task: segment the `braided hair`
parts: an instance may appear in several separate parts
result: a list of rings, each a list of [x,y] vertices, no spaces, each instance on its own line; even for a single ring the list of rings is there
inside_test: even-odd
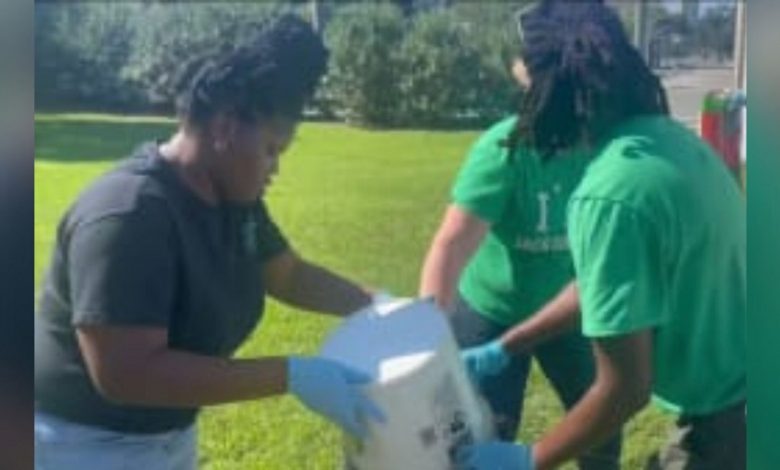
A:
[[[615,125],[633,116],[669,113],[667,97],[659,79],[646,64],[637,50],[632,45],[617,14],[600,0],[563,1],[559,0],[544,0],[518,15],[518,28],[523,36],[521,55],[529,74],[531,83],[520,104],[517,126],[509,136],[508,145],[512,148],[520,143],[538,151],[545,159],[565,150],[581,146],[594,146]]]
[[[328,53],[321,39],[303,19],[288,13],[267,25],[259,25],[251,29],[247,39],[231,50],[224,47],[194,58],[184,66],[179,78],[180,92],[177,101],[177,110],[181,119],[193,126],[205,125],[216,113],[224,112],[246,123],[255,123],[259,117],[282,117],[295,120],[300,117],[306,101],[312,96],[319,81],[325,70]]]

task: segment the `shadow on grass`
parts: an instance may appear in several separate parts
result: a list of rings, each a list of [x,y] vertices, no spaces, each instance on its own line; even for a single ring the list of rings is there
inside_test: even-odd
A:
[[[127,156],[138,146],[147,141],[167,138],[175,131],[174,122],[139,122],[119,120],[36,118],[35,125],[35,156],[38,161],[74,162],[96,161],[113,161]]]

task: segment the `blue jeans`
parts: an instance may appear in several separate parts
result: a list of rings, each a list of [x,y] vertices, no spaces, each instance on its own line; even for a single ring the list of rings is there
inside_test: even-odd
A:
[[[48,414],[36,412],[34,420],[35,460],[35,470],[193,470],[197,468],[196,432],[194,425],[185,429],[156,434],[131,434],[70,422]]]
[[[521,420],[524,394],[532,357],[536,360],[566,409],[571,409],[588,390],[593,381],[595,372],[592,349],[588,340],[578,331],[572,331],[539,345],[530,355],[515,355],[502,373],[483,380],[477,385],[493,412],[497,434],[501,440],[514,442]],[[465,300],[459,298],[450,320],[456,339],[462,348],[480,345],[499,337],[510,328],[492,322],[469,306]],[[621,437],[620,433],[604,445],[582,456],[578,461],[580,468],[584,470],[619,469],[621,446]]]

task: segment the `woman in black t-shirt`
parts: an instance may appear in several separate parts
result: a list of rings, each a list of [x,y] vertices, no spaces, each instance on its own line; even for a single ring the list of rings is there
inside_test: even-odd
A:
[[[351,282],[297,256],[269,216],[261,197],[278,169],[278,160],[291,140],[304,105],[325,70],[327,54],[320,39],[304,21],[286,15],[231,51],[193,62],[185,74],[187,86],[179,99],[180,128],[168,141],[145,146],[82,193],[60,223],[54,254],[36,320],[36,468],[57,470],[96,468],[190,469],[196,466],[194,422],[199,407],[292,393],[309,407],[359,437],[366,432],[366,417],[382,420],[381,412],[355,387],[369,379],[336,363],[313,357],[270,357],[238,360],[230,357],[258,323],[266,294],[300,308],[344,316],[370,303],[371,293]]]

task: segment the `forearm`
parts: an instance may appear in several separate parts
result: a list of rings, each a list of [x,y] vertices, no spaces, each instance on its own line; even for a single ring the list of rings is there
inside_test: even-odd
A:
[[[533,447],[538,470],[544,470],[554,468],[600,444],[615,434],[623,424],[647,404],[652,390],[652,331],[648,329],[625,335],[593,339],[593,348],[596,365],[596,379],[587,393],[557,426]]]
[[[527,320],[509,330],[502,336],[501,340],[506,350],[513,354],[525,353],[540,343],[578,327],[580,318],[579,309],[579,302],[576,283],[572,281],[562,289],[558,295],[535,314]]]
[[[97,383],[98,387],[109,399],[137,406],[196,407],[256,399],[285,393],[287,386],[287,360],[283,358],[269,358],[240,360],[217,358],[168,349],[141,358],[124,359],[113,368],[117,371],[103,383]]]
[[[534,445],[533,453],[536,463],[535,470],[544,470],[557,468],[565,462],[573,459],[606,441],[617,433],[624,424],[645,405],[646,399],[639,394],[594,385],[573,409],[565,417],[562,421]]]
[[[424,264],[419,291],[421,297],[435,297],[437,305],[446,311],[450,311],[454,304],[459,277],[467,260],[465,252],[451,243],[443,242],[435,242],[431,248]]]
[[[372,297],[372,293],[366,289],[319,266],[307,262],[301,261],[295,268],[289,287],[283,296],[279,296],[280,300],[302,309],[343,316],[354,312],[370,304]]]
[[[451,311],[456,297],[456,291],[461,272],[468,261],[476,251],[490,228],[489,223],[481,219],[467,210],[456,205],[450,205],[428,251],[421,275],[419,295],[423,297],[432,296],[436,299],[437,305],[445,311]]]

